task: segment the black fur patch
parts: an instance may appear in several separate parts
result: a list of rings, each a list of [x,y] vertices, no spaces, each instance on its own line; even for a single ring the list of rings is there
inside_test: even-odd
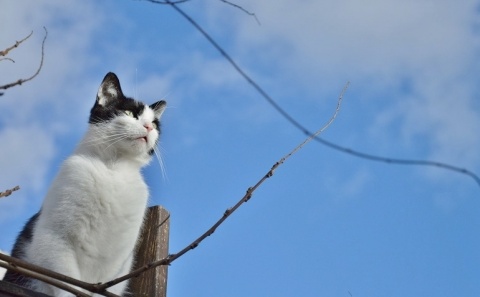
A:
[[[99,105],[97,101],[91,110],[89,121],[90,124],[95,124],[104,122],[108,122],[117,116],[120,115],[126,111],[131,111],[133,115],[136,119],[143,113],[145,106],[142,102],[137,101],[131,98],[125,97],[121,95],[114,100],[109,101],[106,106]]]
[[[11,254],[12,257],[20,259],[24,259],[25,255],[25,248],[30,244],[32,240],[33,234],[40,212],[38,212],[30,218],[17,238]],[[29,283],[32,279],[16,272],[9,270],[7,270],[3,280],[7,282],[13,283],[23,287],[27,287]]]

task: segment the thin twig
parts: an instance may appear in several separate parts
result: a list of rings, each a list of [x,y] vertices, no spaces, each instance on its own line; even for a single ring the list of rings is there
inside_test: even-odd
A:
[[[174,3],[168,0],[164,0],[169,4],[206,38],[209,43],[222,55],[243,78],[278,112],[289,122],[300,131],[306,135],[310,135],[313,133],[304,126],[280,106],[265,90],[248,75],[238,65],[214,39],[194,20]],[[381,162],[389,164],[408,165],[431,166],[452,171],[469,176],[480,186],[480,178],[477,174],[470,170],[442,162],[426,160],[420,160],[393,158],[382,157],[350,149],[330,142],[319,137],[315,137],[316,141],[330,148],[353,156],[373,161]],[[153,0],[149,0],[148,1],[153,2]]]
[[[336,108],[334,113],[328,122],[318,130],[307,138],[287,154],[274,164],[268,172],[253,186],[247,189],[246,194],[232,207],[227,209],[219,220],[211,227],[199,237],[186,247],[177,253],[168,255],[166,258],[153,262],[147,264],[121,277],[105,283],[103,284],[99,284],[99,288],[106,289],[118,283],[137,276],[146,271],[162,265],[169,265],[174,261],[189,251],[195,248],[206,238],[213,234],[218,227],[234,212],[243,204],[251,198],[255,190],[259,187],[269,178],[274,174],[275,170],[294,154],[297,152],[318,135],[320,134],[331,125],[339,113],[343,96],[349,86],[348,82],[343,89],[338,99]]]
[[[10,270],[15,271],[29,277],[37,279],[46,283],[48,283],[68,292],[72,293],[79,297],[88,297],[91,295],[88,295],[72,287],[67,285],[64,283],[48,277],[42,273],[39,273],[35,272],[10,264],[9,263],[0,261],[0,267],[3,267]]]
[[[15,86],[20,85],[33,79],[39,74],[43,66],[44,56],[44,47],[45,43],[48,33],[47,29],[44,26],[45,34],[45,35],[42,42],[41,53],[41,59],[40,64],[36,72],[30,77],[26,79],[18,79],[17,81],[4,85],[0,86],[0,89],[6,90],[7,89]],[[0,94],[4,94],[2,93],[0,93]]]
[[[106,291],[100,292],[96,292],[96,285],[82,281],[57,272],[29,263],[23,260],[19,259],[0,253],[0,266],[22,274],[23,275],[44,281],[52,285],[76,294],[78,290],[72,287],[67,285],[68,284],[109,297],[118,297],[117,295]],[[82,295],[76,295],[79,296],[90,296],[89,295]]]
[[[182,0],[172,1],[164,0],[166,1],[158,0],[147,0],[147,1],[157,4],[170,5],[175,4],[179,4],[190,1],[191,0]]]
[[[1,58],[0,61],[7,60],[13,63],[14,63],[16,62],[12,59],[7,57],[5,58]]]
[[[241,6],[239,5],[226,0],[220,0],[220,1],[232,6],[241,10],[247,14],[253,17],[254,17],[258,24],[258,25],[262,25],[261,24],[255,13],[253,13],[247,10]]]
[[[5,190],[4,192],[0,192],[0,198],[9,196],[15,191],[19,190],[21,188],[18,186],[13,187],[15,188]]]
[[[21,40],[20,41],[16,41],[14,45],[2,51],[0,51],[0,56],[6,56],[12,49],[16,48],[23,42],[32,36],[33,32],[33,30],[30,34]]]
[[[372,161],[382,162],[384,163],[400,165],[406,165],[429,166],[436,167],[452,171],[469,176],[480,186],[480,177],[473,172],[467,169],[445,163],[435,161],[425,160],[403,159],[384,157],[374,155],[362,152],[352,149],[341,146],[326,140],[318,137],[314,139],[320,143],[326,146],[341,152],[349,154],[354,156]]]

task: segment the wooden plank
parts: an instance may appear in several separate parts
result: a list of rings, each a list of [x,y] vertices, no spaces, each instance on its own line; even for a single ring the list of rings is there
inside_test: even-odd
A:
[[[170,221],[170,215],[167,210],[160,206],[153,206],[148,209],[146,213],[144,226],[141,233],[137,247],[135,269],[153,261],[162,259],[168,256],[169,233]],[[132,294],[132,296],[139,297],[143,296],[148,297],[166,297],[167,279],[167,266],[159,266],[144,273],[138,277],[131,279],[129,286],[129,290]]]

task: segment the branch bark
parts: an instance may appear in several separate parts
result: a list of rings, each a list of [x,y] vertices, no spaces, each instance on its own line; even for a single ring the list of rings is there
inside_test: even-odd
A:
[[[20,85],[33,79],[39,74],[43,66],[44,56],[44,47],[45,43],[48,33],[47,29],[44,26],[45,34],[45,35],[42,42],[41,53],[41,59],[40,64],[37,70],[31,77],[24,79],[19,79],[11,83],[6,84],[0,86],[0,90],[5,90],[15,86]],[[16,47],[22,42],[26,39],[25,37],[25,39],[21,41],[16,43],[13,47],[6,50],[7,52]],[[4,94],[0,93],[0,96]]]
[[[40,280],[45,282],[81,297],[86,297],[90,296],[71,286],[72,285],[92,292],[96,289],[95,285],[85,282],[76,279],[65,275],[27,262],[4,254],[0,253],[0,266],[22,274],[26,276]],[[104,292],[97,292],[103,296],[114,297],[118,297],[118,296],[105,290]]]
[[[15,188],[5,190],[4,192],[0,192],[0,198],[9,196],[15,191],[19,190],[21,188],[18,186],[13,187]]]
[[[241,6],[232,2],[225,0],[220,0],[220,1],[236,8],[241,10],[245,13],[253,17],[254,17],[258,24],[258,25],[262,25],[261,24],[255,13],[253,13],[247,10]]]
[[[33,30],[30,34],[21,40],[20,41],[16,41],[15,44],[8,48],[2,51],[0,51],[0,56],[6,56],[9,52],[15,48],[16,48],[23,42],[32,36],[33,32]]]
[[[88,297],[90,296],[70,286],[65,284],[65,283],[49,277],[44,273],[40,273],[27,269],[11,264],[7,262],[0,262],[0,266],[5,268],[11,270],[15,271],[27,276],[37,279],[55,286],[59,288],[74,294],[79,297]]]

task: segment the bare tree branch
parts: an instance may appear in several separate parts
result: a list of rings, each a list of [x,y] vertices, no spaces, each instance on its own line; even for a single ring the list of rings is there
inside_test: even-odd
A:
[[[6,261],[4,262],[0,261],[0,266],[22,274],[29,277],[35,278],[65,290],[69,292],[74,293],[78,296],[88,296],[69,286],[65,284],[65,282],[70,284],[79,285],[77,286],[90,285],[87,283],[81,282],[63,275],[38,266],[10,256],[0,253],[0,260]]]
[[[430,166],[448,170],[452,171],[469,176],[480,186],[480,177],[473,172],[467,169],[445,163],[434,161],[425,160],[403,159],[384,157],[379,156],[362,152],[341,146],[321,138],[316,137],[315,140],[320,143],[326,146],[341,152],[349,154],[354,156],[372,161],[382,162],[384,163],[400,165],[411,165]],[[308,129],[304,133],[309,134]]]
[[[168,0],[164,0],[169,4],[206,38],[209,43],[218,51],[247,82],[278,112],[289,122],[295,127],[306,135],[312,135],[312,132],[304,126],[283,109],[259,84],[243,71],[240,67],[212,37],[194,20],[174,3]],[[477,174],[470,170],[453,165],[441,162],[425,160],[404,159],[383,157],[358,151],[335,144],[319,137],[314,137],[317,142],[335,150],[357,157],[372,161],[381,162],[389,164],[406,165],[431,166],[452,171],[469,176],[480,186],[480,178]],[[147,0],[154,3],[154,0]]]
[[[227,209],[219,220],[203,234],[185,248],[178,252],[158,261],[149,263],[121,277],[103,284],[99,284],[99,288],[105,289],[125,280],[135,277],[146,271],[162,265],[169,265],[174,261],[189,251],[195,248],[205,239],[214,233],[217,228],[234,212],[243,204],[251,198],[255,190],[259,187],[269,178],[273,175],[276,169],[313,139],[320,134],[331,125],[339,113],[343,96],[349,86],[348,82],[343,89],[337,101],[337,106],[334,113],[327,123],[297,146],[273,165],[269,171],[253,186],[247,189],[246,194],[232,207]]]
[[[45,282],[62,289],[82,297],[89,296],[66,284],[68,284],[93,292],[95,292],[96,286],[92,284],[85,282],[76,279],[30,263],[4,254],[0,253],[0,266],[22,274]],[[117,295],[106,291],[102,292],[96,292],[104,296],[113,297],[118,297]]]
[[[20,41],[16,41],[16,43],[10,47],[2,51],[0,51],[0,56],[6,56],[12,49],[16,48],[23,42],[32,36],[33,32],[33,30],[30,34],[21,40]]]
[[[0,261],[0,266],[10,270],[15,271],[24,275],[30,277],[37,279],[55,286],[59,288],[74,294],[79,297],[88,297],[91,295],[88,295],[67,285],[64,283],[55,279],[49,277],[42,273],[38,273],[33,271],[16,266],[9,263]]]
[[[7,84],[0,86],[0,89],[6,90],[7,89],[15,86],[20,85],[33,79],[39,74],[42,67],[43,67],[44,55],[44,47],[45,43],[48,33],[47,29],[44,26],[45,34],[45,35],[42,42],[41,53],[41,59],[40,64],[36,72],[30,77],[26,79],[18,79],[17,81]],[[0,96],[4,94],[0,93]]]
[[[19,190],[21,188],[18,186],[13,187],[15,188],[5,190],[4,192],[0,192],[0,198],[9,196],[15,191]]]
[[[241,6],[239,5],[226,0],[220,0],[220,1],[232,6],[241,10],[247,14],[253,17],[254,17],[258,24],[258,25],[262,25],[261,24],[255,13],[253,13],[247,10]]]

